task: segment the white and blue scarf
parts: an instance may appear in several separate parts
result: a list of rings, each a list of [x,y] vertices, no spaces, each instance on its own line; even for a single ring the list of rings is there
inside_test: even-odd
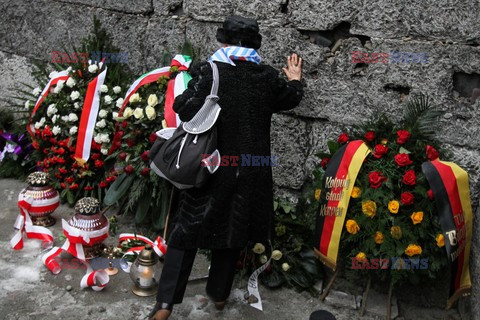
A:
[[[255,49],[236,46],[229,46],[227,47],[223,47],[219,49],[210,57],[209,61],[216,61],[229,64],[233,66],[236,66],[233,60],[249,61],[258,64],[262,61],[260,57]]]

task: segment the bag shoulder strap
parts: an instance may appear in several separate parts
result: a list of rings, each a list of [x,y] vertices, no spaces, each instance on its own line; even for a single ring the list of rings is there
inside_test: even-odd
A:
[[[216,64],[212,61],[209,61],[210,65],[212,69],[213,76],[213,80],[210,94],[213,95],[217,96],[218,92],[219,82],[219,77],[218,68]]]

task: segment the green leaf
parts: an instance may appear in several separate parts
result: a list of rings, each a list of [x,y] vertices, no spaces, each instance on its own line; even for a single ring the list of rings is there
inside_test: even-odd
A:
[[[339,148],[339,144],[336,142],[331,140],[327,142],[327,145],[329,150],[332,155],[336,153],[336,152]]]
[[[147,215],[148,210],[150,206],[151,196],[151,194],[147,188],[147,191],[141,196],[139,202],[138,200],[138,205],[135,214],[135,224],[139,224],[143,223]]]
[[[401,154],[410,154],[412,153],[403,147],[400,147],[399,152]]]
[[[130,186],[133,182],[135,177],[134,175],[127,175],[124,173],[118,177],[112,184],[106,193],[103,203],[107,206],[113,205],[115,203],[127,192]]]
[[[75,197],[73,193],[69,190],[68,189],[66,194],[67,196],[67,200],[68,204],[72,206],[73,204],[74,206],[75,198]]]

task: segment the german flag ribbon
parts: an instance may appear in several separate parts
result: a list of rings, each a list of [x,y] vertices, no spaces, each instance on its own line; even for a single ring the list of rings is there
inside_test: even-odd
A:
[[[315,251],[320,260],[335,271],[336,267],[340,239],[348,207],[351,194],[359,171],[366,157],[371,152],[366,144],[361,140],[356,140],[350,142],[339,149],[333,156],[329,162],[324,175],[322,183],[322,191],[320,197],[316,223],[315,238]]]
[[[447,304],[448,309],[463,295],[469,295],[471,288],[470,274],[469,267],[469,257],[471,245],[472,233],[472,210],[470,199],[469,181],[467,172],[454,163],[437,160],[429,162],[422,163],[422,169],[428,181],[433,192],[441,225],[445,240],[445,247],[451,268],[450,292]]]

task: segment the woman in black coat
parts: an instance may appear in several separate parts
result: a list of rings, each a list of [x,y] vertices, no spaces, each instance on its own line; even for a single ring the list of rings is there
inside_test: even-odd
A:
[[[248,243],[266,243],[270,240],[273,229],[273,198],[271,165],[276,165],[277,160],[270,152],[270,126],[272,113],[295,108],[302,99],[301,69],[302,61],[295,53],[287,58],[287,66],[283,70],[289,81],[283,80],[274,68],[260,63],[260,58],[255,50],[260,47],[261,41],[257,21],[237,16],[231,16],[226,19],[223,25],[217,32],[217,38],[224,46],[209,59],[217,65],[219,73],[219,87],[218,94],[221,111],[216,123],[218,136],[218,149],[222,158],[222,164],[204,187],[182,190],[179,195],[178,208],[173,218],[166,257],[159,288],[153,319],[167,319],[174,304],[181,304],[197,248],[212,249],[212,259],[206,291],[217,307],[221,310],[230,292],[239,253]],[[193,77],[184,93],[176,98],[173,108],[182,121],[189,121],[200,109],[211,88],[213,76],[210,64],[205,62],[193,67],[190,71]]]

